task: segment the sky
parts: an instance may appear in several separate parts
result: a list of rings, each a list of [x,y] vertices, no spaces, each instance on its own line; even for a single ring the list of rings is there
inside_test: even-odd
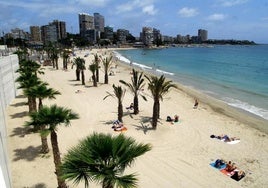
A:
[[[4,31],[5,34],[15,28],[19,28],[29,32],[29,27],[35,25],[39,26],[46,25],[54,20],[65,21],[67,32],[74,33],[79,33],[78,13],[86,13],[92,15],[96,12],[99,13],[105,17],[105,26],[109,26],[113,27],[115,32],[118,29],[128,29],[132,35],[138,37],[143,27],[152,27],[160,30],[161,34],[175,37],[179,34],[185,36],[185,35],[196,36],[199,29],[204,29],[208,31],[208,39],[227,39],[246,40],[268,44],[268,0],[0,0],[0,37]]]

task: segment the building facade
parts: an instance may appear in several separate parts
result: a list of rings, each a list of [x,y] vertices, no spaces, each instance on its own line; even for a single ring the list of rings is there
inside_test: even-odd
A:
[[[140,35],[140,37],[142,41],[145,46],[152,46],[153,44],[154,37],[153,34],[153,29],[150,27],[144,27],[143,26],[142,31]]]
[[[89,14],[84,13],[80,13],[79,16],[79,31],[81,36],[84,37],[85,37],[87,30],[94,29],[94,17],[89,15]]]
[[[113,28],[108,26],[104,27],[104,35],[106,39],[113,40],[114,38]]]
[[[129,35],[129,31],[125,29],[118,29],[117,31],[117,35],[118,39],[121,44],[125,44],[127,41],[127,36]]]
[[[94,13],[94,26],[95,30],[102,32],[104,32],[104,28],[105,22],[104,16],[103,16],[98,13]]]
[[[202,42],[207,41],[208,37],[208,31],[207,30],[199,29],[198,32],[198,38],[199,42]]]
[[[59,40],[63,39],[67,37],[66,27],[66,23],[62,21],[55,20],[52,22],[48,24],[51,25],[55,25],[56,28],[57,40]]]
[[[30,26],[31,41],[41,42],[39,41],[41,41],[41,37],[40,28],[39,26]]]
[[[49,25],[47,25],[41,26],[41,38],[42,42],[46,45],[50,43],[48,42],[57,42],[59,40],[63,39],[67,37],[66,29],[66,25],[65,22],[56,20],[52,21],[54,22],[49,23]]]

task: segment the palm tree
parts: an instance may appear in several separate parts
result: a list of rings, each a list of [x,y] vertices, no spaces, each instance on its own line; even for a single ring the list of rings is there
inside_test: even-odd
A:
[[[85,66],[85,59],[78,57],[76,59],[75,57],[74,63],[76,66],[76,74],[77,80],[80,80],[80,73],[81,71],[82,79],[82,85],[85,85],[85,81],[84,70],[86,69]]]
[[[26,95],[34,96],[35,97],[39,99],[38,110],[39,112],[42,107],[43,107],[43,103],[42,100],[46,98],[51,99],[55,99],[55,95],[59,95],[60,93],[60,92],[55,90],[52,88],[47,88],[47,83],[42,82],[42,83],[29,89],[25,91]],[[41,134],[41,140],[42,146],[41,153],[45,153],[44,154],[49,152],[48,144],[47,139],[47,135]],[[44,130],[45,130],[45,125],[39,127],[41,131]],[[37,128],[36,126],[35,128]]]
[[[97,69],[98,69],[96,64],[94,63],[90,65],[89,64],[89,69],[92,73],[92,79],[94,88],[95,87],[97,87],[97,78],[95,74]]]
[[[137,187],[137,180],[136,174],[122,175],[127,166],[131,166],[136,158],[144,154],[152,149],[151,145],[147,144],[136,143],[134,139],[129,137],[126,137],[122,134],[112,137],[109,133],[108,135],[101,133],[95,133],[92,135],[87,137],[83,140],[75,147],[68,151],[67,155],[64,158],[61,167],[62,178],[68,180],[73,180],[75,185],[84,180],[85,188],[89,188],[89,182],[94,181],[102,184],[102,188],[125,187]]]
[[[59,54],[60,52],[58,51],[60,50],[55,47],[52,47],[51,50],[51,59],[53,64],[53,68],[57,67],[55,68],[58,69],[58,64]]]
[[[104,79],[104,84],[108,84],[108,71],[109,71],[112,64],[112,60],[111,62],[112,58],[112,56],[108,57],[107,57],[104,59],[102,61],[104,69],[104,74],[105,72]]]
[[[57,135],[56,131],[58,125],[63,124],[66,126],[70,125],[70,120],[77,119],[79,118],[78,114],[75,113],[71,110],[66,108],[60,107],[56,105],[52,105],[51,107],[43,106],[40,110],[36,112],[30,113],[30,121],[26,122],[25,125],[28,126],[41,127],[45,126],[45,128],[41,130],[41,134],[46,135],[50,135],[51,142],[55,167],[55,173],[57,177],[58,187],[59,188],[67,188],[65,181],[60,176],[60,170],[59,168],[61,164],[61,158],[58,143]]]
[[[112,97],[116,97],[118,100],[118,120],[121,122],[123,122],[122,118],[123,116],[123,104],[122,106],[123,99],[126,91],[124,88],[123,90],[121,86],[115,86],[113,83],[113,86],[112,86],[114,90],[113,92],[114,92],[113,94],[108,92],[107,91],[108,95],[103,99],[104,101],[107,97],[111,96]]]
[[[132,69],[132,75],[133,75],[131,79],[131,83],[127,83],[123,80],[119,80],[120,82],[121,83],[128,87],[131,92],[134,96],[133,102],[134,106],[134,114],[138,114],[139,112],[139,105],[138,96],[141,95],[144,100],[147,101],[146,97],[139,92],[142,91],[145,85],[143,75],[143,73],[138,74],[140,73],[139,72]]]
[[[20,74],[18,78],[16,80],[19,84],[18,90],[19,89],[23,89],[24,93],[28,98],[28,100],[29,112],[36,111],[36,103],[35,96],[33,95],[27,95],[27,92],[24,92],[34,86],[38,85],[41,81],[40,80],[37,76],[37,73],[43,73],[40,68],[40,65],[33,61],[29,60],[22,60],[20,63],[19,69],[15,72],[17,72]]]
[[[100,59],[97,53],[96,55],[95,53],[94,58],[93,64],[97,65],[96,66],[96,81],[99,82],[99,67]]]
[[[67,65],[69,58],[70,50],[68,49],[64,49],[62,54],[63,60],[63,69],[66,70],[68,69]]]
[[[160,115],[160,100],[164,101],[163,100],[163,96],[169,92],[170,88],[176,88],[178,87],[174,84],[172,84],[172,81],[165,81],[165,79],[164,75],[158,78],[157,76],[150,76],[145,75],[149,82],[148,85],[148,89],[150,90],[154,100],[153,110],[152,125],[153,129],[156,129],[158,120]]]

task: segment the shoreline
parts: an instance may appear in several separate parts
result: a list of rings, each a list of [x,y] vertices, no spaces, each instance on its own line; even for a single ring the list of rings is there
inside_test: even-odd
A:
[[[248,124],[250,126],[267,134],[268,134],[268,120],[265,119],[257,115],[243,109],[236,107],[230,105],[225,102],[218,99],[202,92],[196,89],[190,88],[178,82],[173,80],[166,77],[166,79],[172,80],[178,86],[179,90],[183,91],[185,93],[193,98],[194,101],[195,97],[200,102],[207,105],[216,112],[225,114],[225,115],[235,119],[242,123]],[[130,65],[125,62],[118,60],[120,62],[121,66],[125,66],[131,70],[133,67]],[[145,73],[151,75],[155,75],[153,72],[147,71],[136,66],[137,67],[133,66],[136,68]],[[136,48],[126,48],[121,49],[107,50],[112,52],[114,51],[127,50],[135,50]]]

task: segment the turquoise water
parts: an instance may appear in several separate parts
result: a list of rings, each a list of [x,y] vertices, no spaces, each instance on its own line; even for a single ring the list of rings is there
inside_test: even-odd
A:
[[[268,119],[268,45],[244,46],[233,46],[229,45],[221,46],[217,46],[210,47],[173,47],[162,49],[144,50],[146,49],[124,50],[116,52],[117,57],[126,63],[130,63],[134,66],[136,66],[159,75],[163,74],[167,77],[179,82],[186,86],[191,87],[223,101],[232,106],[246,110],[265,119]]]

